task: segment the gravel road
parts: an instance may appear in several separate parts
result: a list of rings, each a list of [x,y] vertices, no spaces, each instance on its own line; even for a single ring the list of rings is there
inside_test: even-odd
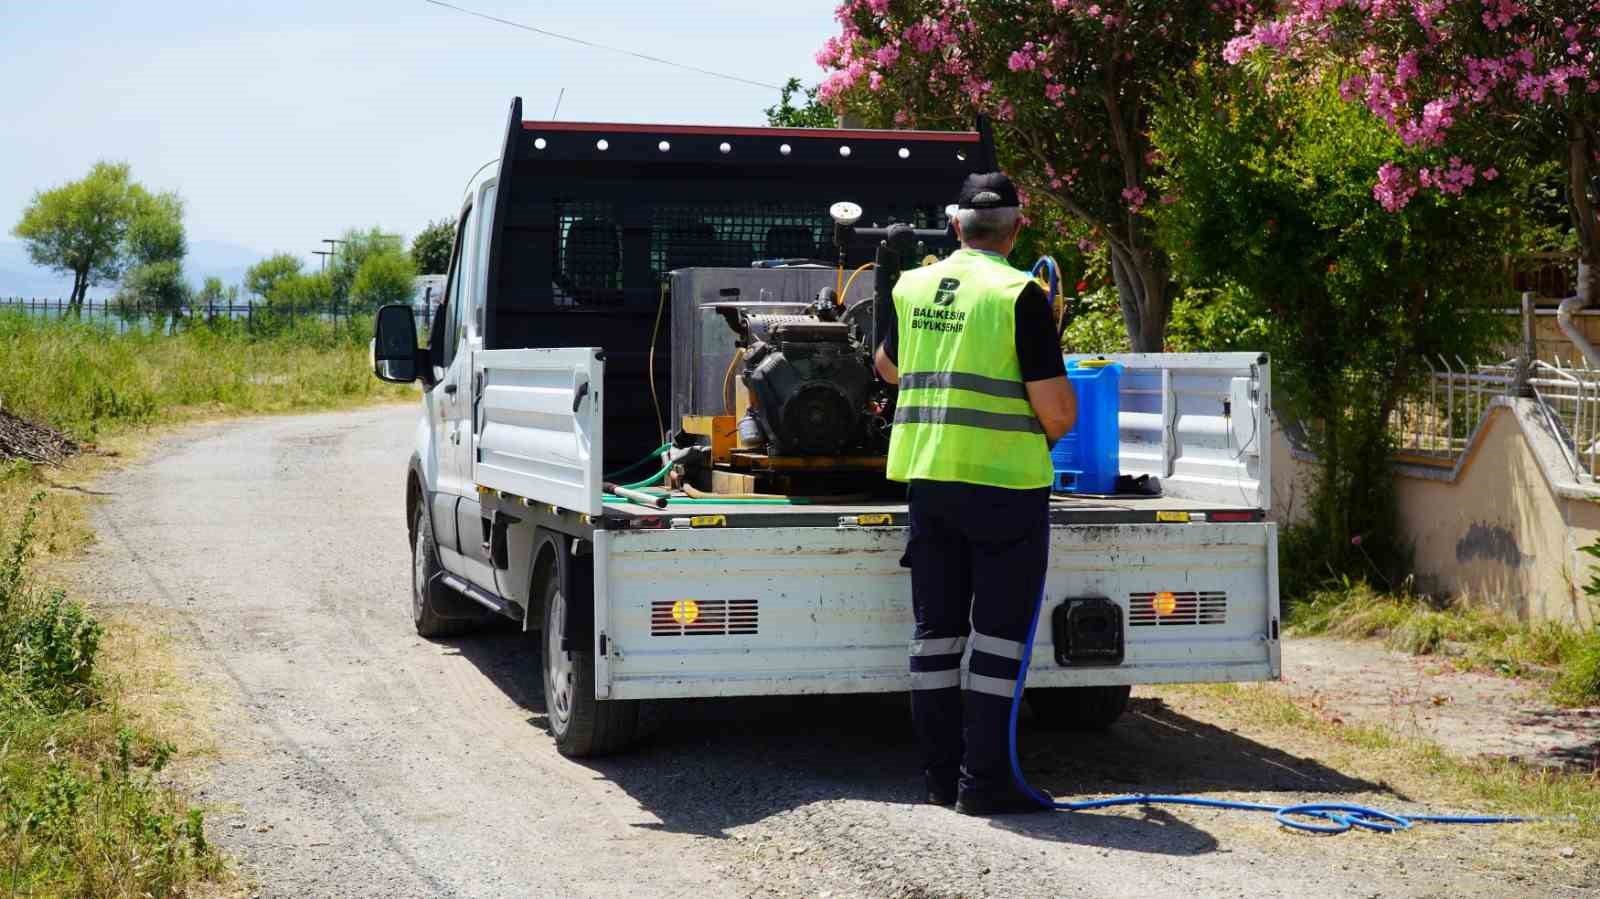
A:
[[[632,755],[582,764],[559,757],[544,729],[537,643],[511,630],[438,643],[417,638],[408,619],[408,563],[402,484],[415,409],[391,407],[348,413],[260,419],[190,428],[163,440],[144,460],[108,477],[94,518],[99,538],[79,578],[95,602],[168,623],[209,700],[197,712],[223,748],[219,760],[192,776],[215,838],[237,857],[251,895],[269,896],[1042,896],[1528,896],[1530,885],[1488,872],[1474,838],[1437,830],[1387,838],[1353,834],[1330,840],[1283,834],[1268,817],[1192,810],[973,819],[921,804],[904,697],[772,699],[671,704],[655,743]],[[1059,793],[1198,792],[1284,802],[1312,795],[1411,805],[1310,760],[1240,738],[1145,698],[1110,734],[1088,737],[1027,733],[1027,766]],[[1540,885],[1541,895],[1575,895],[1556,883]]]

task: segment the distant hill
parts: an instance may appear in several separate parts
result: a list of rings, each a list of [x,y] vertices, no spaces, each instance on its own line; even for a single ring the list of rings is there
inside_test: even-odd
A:
[[[32,265],[22,244],[16,241],[0,240],[0,297],[15,296],[55,298],[68,296],[71,289],[71,276],[62,277],[46,269]],[[196,240],[190,242],[188,255],[184,265],[187,278],[197,289],[207,276],[220,277],[225,285],[242,284],[246,269],[267,255],[247,247],[222,241]],[[115,285],[107,284],[91,288],[90,296],[96,298],[107,296],[115,291]]]

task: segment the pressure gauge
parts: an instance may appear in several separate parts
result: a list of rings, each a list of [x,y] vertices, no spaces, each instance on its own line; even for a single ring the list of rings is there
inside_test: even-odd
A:
[[[847,227],[855,224],[861,217],[864,211],[858,204],[846,201],[842,201],[831,205],[829,214],[836,224]]]

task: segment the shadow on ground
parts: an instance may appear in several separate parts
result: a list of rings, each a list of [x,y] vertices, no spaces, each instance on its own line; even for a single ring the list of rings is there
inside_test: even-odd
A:
[[[649,741],[632,753],[610,758],[572,760],[619,786],[661,822],[649,827],[721,838],[731,829],[821,801],[842,799],[886,803],[921,803],[924,799],[905,695],[765,697],[653,703]],[[1387,787],[1348,776],[1308,758],[1293,755],[1173,711],[1157,699],[1136,696],[1126,715],[1106,733],[1079,733],[1045,730],[1024,711],[1020,731],[1023,767],[1033,782],[1060,797],[1132,793],[1253,794],[1256,801],[1286,803],[1350,793],[1390,792]],[[1042,839],[1132,851],[1181,855],[1208,853],[1218,845],[1211,835],[1155,806],[1137,815],[1032,815],[995,818],[997,827]],[[539,642],[521,634],[502,631],[450,642],[456,649],[529,714],[529,739],[547,740]]]

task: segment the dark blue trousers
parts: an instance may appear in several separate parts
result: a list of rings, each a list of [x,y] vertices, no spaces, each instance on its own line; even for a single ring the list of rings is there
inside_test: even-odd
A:
[[[915,626],[910,652],[912,712],[928,783],[946,788],[959,777],[962,790],[1009,791],[1008,716],[1028,626],[1045,579],[1049,544],[1049,490],[1012,490],[949,482],[915,481],[910,488],[910,542],[902,564],[911,567]],[[962,682],[962,658],[970,647],[964,690]]]

